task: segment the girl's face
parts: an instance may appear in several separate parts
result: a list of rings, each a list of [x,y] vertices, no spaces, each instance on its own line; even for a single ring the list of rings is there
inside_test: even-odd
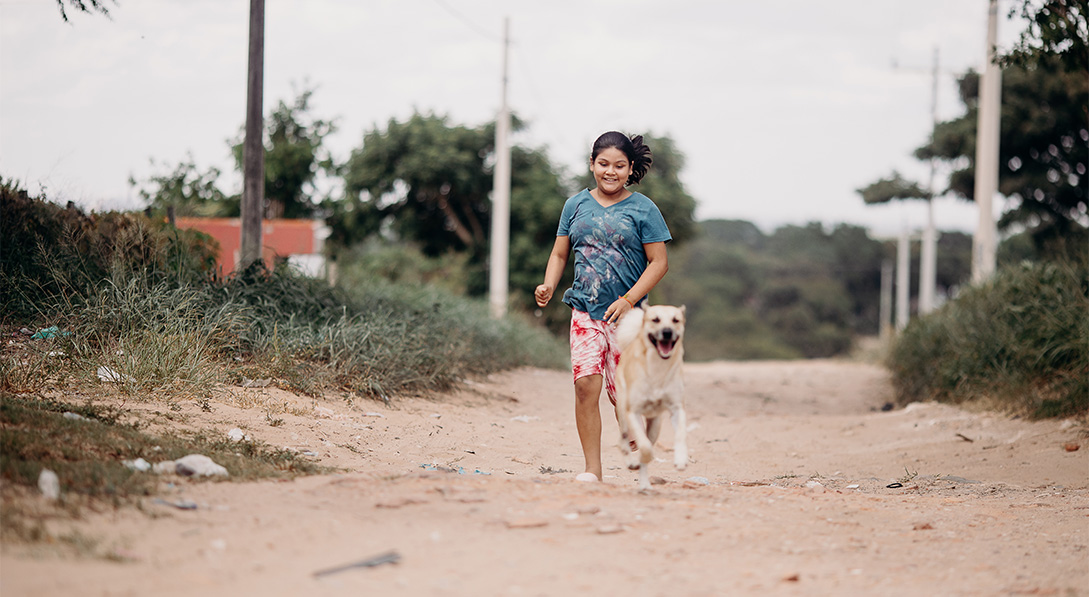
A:
[[[626,155],[617,148],[608,148],[601,151],[593,160],[591,165],[593,174],[599,191],[606,196],[616,195],[623,191],[631,171],[631,165]]]

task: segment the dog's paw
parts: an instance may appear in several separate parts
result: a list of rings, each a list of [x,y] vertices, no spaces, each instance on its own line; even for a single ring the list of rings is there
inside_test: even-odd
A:
[[[677,470],[685,470],[689,460],[687,446],[682,444],[683,445],[676,445],[674,449],[674,464]]]

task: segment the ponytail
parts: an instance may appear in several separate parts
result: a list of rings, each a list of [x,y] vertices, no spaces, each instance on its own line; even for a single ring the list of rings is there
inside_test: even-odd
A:
[[[653,162],[653,157],[650,148],[644,144],[642,135],[636,135],[629,137],[620,132],[612,131],[603,134],[594,142],[592,150],[591,161],[595,160],[599,153],[605,149],[616,148],[626,155],[631,164],[631,172],[626,182],[627,185],[638,184],[649,170]]]

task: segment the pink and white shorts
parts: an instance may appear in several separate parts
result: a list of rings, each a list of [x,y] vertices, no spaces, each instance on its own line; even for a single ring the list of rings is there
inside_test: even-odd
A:
[[[574,380],[591,375],[602,375],[605,389],[611,403],[616,406],[615,372],[621,356],[617,341],[615,325],[593,319],[585,312],[573,310],[570,331],[571,358]]]

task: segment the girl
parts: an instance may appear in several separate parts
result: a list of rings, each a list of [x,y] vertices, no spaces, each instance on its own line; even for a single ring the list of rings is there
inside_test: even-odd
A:
[[[547,265],[543,283],[535,289],[535,300],[539,307],[547,306],[560,280],[570,253],[574,251],[574,281],[561,300],[572,309],[570,340],[576,403],[575,410],[576,423],[585,461],[585,471],[575,477],[580,481],[598,481],[602,478],[600,397],[603,383],[611,403],[616,404],[614,376],[620,353],[616,343],[615,324],[619,318],[640,303],[665,274],[668,268],[665,244],[672,238],[659,209],[647,196],[626,189],[627,185],[639,183],[651,166],[653,155],[640,136],[628,137],[620,132],[606,132],[593,143],[590,165],[596,184],[593,190],[586,189],[567,200],[561,214],[556,240]]]

